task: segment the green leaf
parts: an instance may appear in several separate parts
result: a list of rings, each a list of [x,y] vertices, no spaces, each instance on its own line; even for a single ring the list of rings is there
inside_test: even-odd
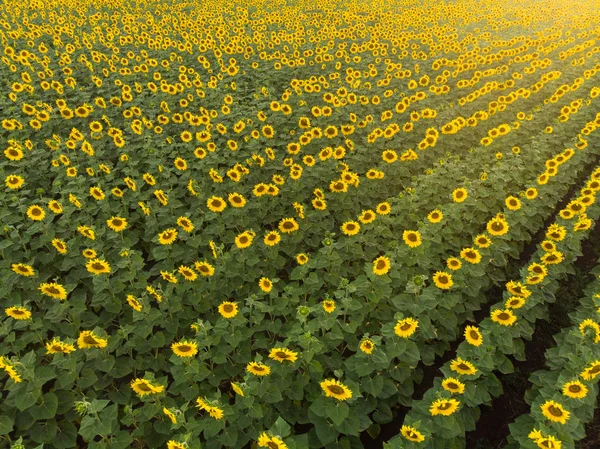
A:
[[[289,424],[280,416],[271,427],[269,430],[273,435],[277,435],[282,438],[286,437],[290,434],[291,428]]]
[[[41,404],[31,408],[29,411],[34,420],[40,420],[53,418],[55,416],[58,405],[58,398],[54,393],[50,392],[42,396],[42,402]]]
[[[327,416],[333,421],[336,426],[340,426],[348,416],[349,412],[349,406],[344,402],[338,402],[336,403],[331,403],[327,405]]]
[[[12,431],[14,423],[13,422],[8,416],[0,416],[0,435],[6,435],[10,433]]]

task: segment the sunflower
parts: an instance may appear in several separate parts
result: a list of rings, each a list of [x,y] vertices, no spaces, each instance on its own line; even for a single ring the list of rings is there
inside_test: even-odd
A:
[[[388,215],[391,211],[391,207],[389,203],[387,202],[383,202],[379,204],[378,204],[376,208],[376,210],[377,214],[382,215]]]
[[[489,234],[493,236],[501,236],[506,234],[509,230],[509,226],[506,220],[499,217],[495,217],[490,220],[487,224],[486,228]]]
[[[51,200],[48,204],[48,208],[53,212],[56,214],[60,214],[64,211],[63,210],[62,204],[55,200]]]
[[[563,387],[562,391],[563,395],[571,398],[580,399],[585,397],[589,391],[587,387],[581,382],[576,380],[577,381],[571,381],[566,383]]]
[[[335,301],[331,300],[324,300],[322,304],[323,310],[327,313],[333,313],[335,310],[336,306]]]
[[[8,175],[5,179],[5,185],[10,189],[18,189],[23,186],[24,182],[25,182],[23,177],[16,175]]]
[[[519,210],[521,207],[521,203],[519,199],[513,196],[508,196],[510,197],[506,198],[505,203],[506,206],[509,210],[514,211]]]
[[[182,265],[178,267],[178,271],[184,278],[184,279],[188,281],[192,281],[196,280],[198,276],[191,267],[187,267],[187,266]]]
[[[179,357],[186,358],[192,357],[198,353],[198,347],[196,342],[185,340],[176,343],[172,343],[171,348],[175,355]]]
[[[98,336],[92,331],[81,331],[78,339],[77,344],[80,349],[95,348],[104,348],[107,346],[108,340],[102,338]]]
[[[414,427],[406,425],[401,426],[401,435],[406,439],[409,441],[417,443],[423,442],[425,440],[425,436],[421,433]]]
[[[446,266],[450,269],[454,271],[458,270],[462,267],[462,263],[459,259],[455,257],[451,257],[446,260]]]
[[[52,354],[61,353],[68,354],[75,351],[76,349],[74,345],[62,342],[57,338],[53,338],[52,341],[46,343],[46,354]]]
[[[246,199],[241,194],[234,192],[235,193],[230,193],[228,196],[228,200],[232,207],[237,208],[243,208],[246,204]]]
[[[133,308],[135,311],[139,312],[141,311],[143,307],[139,300],[135,297],[132,295],[127,295],[126,300],[129,306]]]
[[[334,379],[325,379],[319,384],[327,397],[332,397],[340,401],[343,401],[352,398],[352,391],[346,386],[340,382]]]
[[[120,232],[124,230],[127,226],[128,224],[125,218],[112,216],[111,218],[107,220],[107,226],[111,229],[116,232]]]
[[[20,263],[16,263],[18,264],[12,264],[11,266],[11,270],[16,273],[22,276],[29,277],[34,275],[35,271],[33,267],[29,265]]]
[[[278,231],[272,231],[268,233],[267,233],[264,238],[264,243],[268,246],[274,246],[278,244],[281,240],[281,237]]]
[[[465,389],[465,384],[461,382],[457,379],[452,377],[450,377],[443,380],[441,384],[442,388],[450,393],[463,394]]]
[[[82,235],[87,238],[91,240],[95,240],[95,233],[92,229],[87,226],[78,226],[77,231]]]
[[[509,326],[513,324],[517,321],[517,318],[510,309],[501,310],[503,309],[499,309],[492,311],[491,316],[492,321],[493,321],[504,326]]]
[[[372,222],[376,219],[376,214],[374,211],[370,210],[363,210],[358,218],[359,221],[364,224],[368,224]]]
[[[184,231],[190,233],[194,228],[194,226],[190,219],[186,217],[183,216],[179,216],[177,220],[177,225],[181,227]]]
[[[282,363],[286,361],[293,363],[298,359],[298,353],[290,350],[286,348],[272,348],[269,354],[269,358],[278,362]]]
[[[234,382],[231,382],[231,386],[234,392],[238,395],[244,397],[245,395],[243,390],[241,386],[238,384]]]
[[[373,341],[369,339],[365,339],[360,343],[359,347],[361,351],[367,354],[371,354],[374,350],[375,349],[375,345]]]
[[[466,326],[464,334],[466,340],[470,345],[478,347],[483,343],[483,337],[478,327],[474,326]]]
[[[525,197],[529,200],[535,199],[538,195],[538,190],[534,188],[528,188],[525,192]]]
[[[173,284],[178,283],[178,280],[174,273],[173,273],[166,271],[160,271],[161,277],[168,282]]]
[[[215,269],[212,265],[205,261],[201,261],[203,262],[195,262],[195,268],[202,276],[206,277],[210,277],[214,275]]]
[[[270,367],[266,365],[259,362],[251,362],[246,365],[246,370],[250,373],[257,376],[267,376],[269,375],[271,371]]]
[[[450,368],[451,370],[463,375],[473,375],[477,373],[477,368],[471,363],[460,358],[457,358],[450,363]]]
[[[446,272],[442,272],[438,271],[433,275],[433,279],[434,283],[439,289],[446,290],[450,289],[454,284],[452,277],[452,275]]]
[[[55,299],[64,300],[67,298],[67,294],[65,288],[61,285],[57,283],[42,283],[39,289],[43,294],[51,297]]]
[[[562,405],[553,400],[549,400],[540,406],[543,416],[551,421],[556,422],[563,424],[566,424],[570,417],[570,412],[565,409]]]
[[[223,211],[227,206],[227,204],[223,198],[216,196],[211,196],[207,201],[207,205],[208,209],[212,211],[212,212],[219,213]]]
[[[236,303],[234,302],[224,301],[219,305],[218,310],[221,315],[222,316],[227,319],[229,319],[235,317],[238,313],[238,307]]]
[[[169,409],[165,407],[163,407],[162,412],[168,417],[172,423],[173,424],[177,424],[177,419],[176,414],[171,410],[175,410],[173,409]]]
[[[478,264],[481,260],[481,255],[478,250],[477,250],[473,248],[464,248],[460,253],[460,257],[464,259],[466,261],[472,264]]]
[[[390,269],[391,265],[390,259],[388,257],[384,256],[380,256],[373,261],[373,266],[372,270],[374,274],[379,275],[384,275],[388,273]]]
[[[360,226],[357,222],[353,221],[347,221],[349,222],[344,222],[342,226],[341,225],[341,230],[345,235],[350,236],[356,235],[360,230]]]
[[[254,234],[249,231],[245,231],[236,236],[235,240],[235,244],[237,248],[242,249],[249,248],[247,247],[251,246],[254,238]]]
[[[31,318],[31,311],[23,307],[17,306],[12,306],[14,307],[9,307],[5,309],[5,314],[10,317],[16,320],[26,320],[30,318]]]
[[[453,399],[438,399],[432,403],[429,409],[432,416],[441,415],[445,416],[449,416],[456,412],[460,405],[460,401]]]
[[[100,201],[105,199],[105,195],[101,188],[97,186],[95,186],[90,188],[90,194],[95,200]]]
[[[280,231],[283,233],[292,233],[298,230],[299,229],[299,225],[298,224],[294,218],[285,218],[280,221],[278,226]]]
[[[405,244],[412,248],[414,248],[420,246],[422,242],[421,235],[418,231],[413,231],[405,230],[403,233],[402,237]]]
[[[583,370],[581,374],[580,374],[583,379],[587,381],[590,381],[594,379],[599,375],[600,375],[600,360],[596,360],[590,364],[592,365],[588,367]]]
[[[561,263],[564,259],[564,256],[562,252],[558,251],[553,251],[543,255],[541,258],[541,262],[546,265],[552,265]]]
[[[257,443],[259,447],[266,447],[270,449],[288,449],[288,446],[279,438],[274,436],[270,436],[264,431],[259,437]]]
[[[518,309],[522,307],[525,303],[525,298],[518,296],[512,296],[507,299],[505,303],[505,307],[508,309]]]
[[[85,248],[82,252],[83,257],[90,259],[96,258],[97,254],[95,250],[88,248],[86,250]]]
[[[110,266],[105,260],[99,259],[91,259],[86,265],[87,271],[96,275],[105,274],[109,274],[111,270]]]
[[[468,195],[467,189],[463,188],[456,188],[452,193],[452,198],[454,202],[459,203],[460,203],[467,199]]]
[[[430,223],[434,223],[432,224],[439,223],[443,218],[443,214],[440,210],[436,209],[429,213],[427,217]]]
[[[151,395],[163,392],[165,387],[162,385],[157,385],[145,379],[137,378],[130,382],[130,386],[135,393],[142,397],[147,395]]]
[[[272,290],[273,286],[273,284],[271,280],[265,277],[263,277],[259,280],[258,284],[260,288],[263,292],[268,293]]]
[[[300,253],[296,255],[296,260],[299,265],[303,265],[307,263],[309,259],[309,257],[304,253]]]
[[[176,239],[178,235],[178,231],[174,228],[170,228],[158,234],[159,243],[163,245],[169,245],[173,243]]]
[[[414,334],[419,325],[419,321],[409,317],[401,320],[397,320],[397,322],[394,328],[394,331],[396,335],[402,338],[409,338],[413,334]]]
[[[488,248],[491,244],[492,243],[491,239],[484,234],[479,234],[481,235],[476,236],[473,241],[476,246],[480,248]]]
[[[43,220],[45,216],[45,212],[40,206],[36,205],[32,205],[27,209],[26,213],[29,218],[34,221],[39,221]]]
[[[55,249],[61,254],[65,254],[68,252],[66,243],[62,240],[57,238],[54,238],[51,242]]]

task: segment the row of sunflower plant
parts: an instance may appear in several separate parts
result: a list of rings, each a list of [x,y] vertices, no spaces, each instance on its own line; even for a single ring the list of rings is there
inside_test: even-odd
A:
[[[585,436],[584,425],[592,420],[597,406],[597,378],[600,373],[600,354],[597,347],[600,340],[600,327],[597,320],[600,303],[600,265],[590,271],[595,278],[586,288],[580,303],[571,315],[572,326],[561,330],[554,338],[556,345],[546,351],[546,369],[533,373],[530,378],[533,388],[526,396],[531,406],[531,413],[519,416],[510,427],[509,443],[506,447],[567,449],[576,447],[576,442]]]
[[[576,199],[560,211],[555,223],[547,228],[546,237],[528,265],[521,270],[522,280],[507,282],[503,301],[492,307],[490,315],[477,326],[470,325],[465,328],[465,341],[461,343],[456,351],[456,357],[441,368],[445,378],[436,378],[434,386],[426,392],[422,400],[414,402],[411,410],[406,417],[400,435],[390,440],[386,447],[459,447],[464,445],[464,432],[473,429],[478,418],[477,407],[500,395],[502,388],[494,374],[495,370],[505,373],[512,371],[512,364],[506,355],[513,355],[519,359],[523,357],[523,338],[531,338],[534,331],[535,321],[544,317],[547,310],[546,303],[553,301],[561,279],[568,274],[570,266],[579,255],[581,247],[593,222],[600,214],[600,208],[595,202],[596,194],[600,189],[600,168],[596,168]]]

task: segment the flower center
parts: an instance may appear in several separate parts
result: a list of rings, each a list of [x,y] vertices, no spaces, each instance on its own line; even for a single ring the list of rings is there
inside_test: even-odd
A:
[[[335,385],[331,385],[327,387],[332,394],[337,395],[341,395],[344,393],[344,389],[342,387]]]

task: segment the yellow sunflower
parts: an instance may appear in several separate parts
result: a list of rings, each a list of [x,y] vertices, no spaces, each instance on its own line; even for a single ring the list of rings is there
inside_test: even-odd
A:
[[[401,426],[401,435],[406,439],[409,441],[417,443],[423,442],[425,440],[425,436],[421,433],[414,427],[406,425]]]
[[[408,338],[415,333],[416,329],[418,328],[419,322],[413,318],[409,317],[401,320],[397,320],[394,330],[396,335],[402,338]]]
[[[57,338],[53,338],[52,341],[46,343],[46,354],[52,354],[61,353],[68,354],[76,350],[74,345],[62,342]]]
[[[453,399],[438,399],[432,403],[429,410],[432,416],[440,415],[445,416],[449,416],[456,412],[460,405],[460,401]]]
[[[451,370],[463,375],[473,375],[477,373],[477,368],[473,364],[460,358],[457,358],[450,363],[450,368]]]
[[[475,326],[466,326],[464,334],[466,340],[470,345],[478,347],[483,343],[483,337],[479,329]]]
[[[102,338],[98,336],[92,331],[81,331],[77,341],[77,344],[80,349],[95,348],[104,348],[107,346],[108,340]]]
[[[40,221],[44,219],[46,214],[45,213],[45,212],[40,206],[36,205],[32,205],[27,209],[26,213],[29,218],[34,221]]]
[[[269,354],[269,358],[278,362],[282,363],[287,361],[293,363],[298,359],[298,353],[290,350],[286,348],[272,348]]]
[[[42,283],[39,289],[43,294],[51,297],[55,299],[64,300],[67,298],[67,293],[64,287],[57,283]]]
[[[271,371],[270,367],[266,365],[259,362],[251,362],[246,365],[246,370],[250,373],[257,376],[267,376],[269,375]]]
[[[272,231],[268,233],[267,233],[264,238],[264,243],[268,246],[274,246],[278,244],[281,240],[281,237],[278,231]]]
[[[173,243],[176,239],[178,235],[178,233],[176,229],[175,228],[171,228],[159,233],[158,237],[159,239],[159,243],[163,245],[169,245]]]
[[[565,409],[562,405],[553,400],[549,400],[540,406],[543,416],[551,421],[556,422],[563,424],[566,424],[570,417],[570,412]]]
[[[224,199],[220,197],[216,196],[211,196],[207,201],[207,205],[208,209],[212,211],[212,212],[219,213],[223,211],[227,206],[227,205]]]
[[[454,284],[452,277],[452,275],[446,272],[439,272],[439,271],[434,274],[433,279],[434,283],[439,289],[446,290],[450,289]]]
[[[375,345],[373,341],[369,339],[364,339],[361,343],[359,347],[361,351],[367,354],[371,354],[374,350],[375,349]]]
[[[219,305],[218,310],[221,315],[222,316],[227,319],[233,318],[237,315],[239,310],[237,304],[234,302],[224,301]]]
[[[464,188],[456,188],[452,193],[452,198],[454,202],[459,203],[460,203],[466,200],[468,196],[468,191]]]
[[[439,223],[443,218],[443,214],[440,210],[436,209],[429,213],[427,217],[430,223],[434,223],[432,224]]]
[[[104,274],[108,274],[111,272],[111,268],[109,264],[105,260],[99,259],[91,259],[86,265],[87,271],[96,275]]]
[[[327,397],[331,397],[336,399],[342,401],[352,398],[352,391],[346,386],[340,382],[334,379],[325,379],[319,384]]]
[[[388,273],[391,267],[391,263],[389,258],[385,256],[380,256],[373,261],[373,266],[372,270],[374,274],[379,275],[384,275]]]
[[[205,261],[201,261],[203,262],[195,262],[195,268],[202,276],[206,277],[210,277],[214,275],[215,269],[212,265]]]
[[[236,236],[235,240],[235,244],[237,248],[242,249],[249,248],[247,247],[251,246],[254,238],[254,234],[250,231],[245,231]]]
[[[143,396],[157,394],[163,392],[165,387],[161,385],[154,384],[146,379],[136,378],[130,382],[130,386],[132,389],[138,396],[143,397]]]
[[[10,317],[16,320],[25,320],[30,319],[32,315],[31,313],[32,312],[27,309],[23,307],[17,306],[12,306],[14,307],[9,307],[5,309],[5,314]]]
[[[283,233],[292,233],[298,230],[299,229],[299,225],[298,224],[294,218],[285,218],[280,221],[279,226],[279,230]]]
[[[585,397],[589,391],[587,387],[581,382],[576,380],[577,381],[571,381],[566,383],[563,387],[562,391],[563,395],[571,398],[580,399]]]
[[[463,394],[465,389],[465,384],[461,382],[457,379],[452,377],[448,377],[442,381],[441,385],[443,389],[451,393]]]
[[[357,222],[353,221],[349,221],[344,223],[341,227],[341,230],[345,235],[352,236],[356,235],[360,230],[360,226]]]
[[[186,358],[192,357],[198,353],[198,347],[196,342],[185,340],[179,341],[181,342],[172,343],[171,348],[175,355],[179,357]]]
[[[112,216],[111,218],[107,220],[107,226],[111,229],[116,232],[120,232],[124,230],[127,226],[128,224],[126,219],[125,218]]]
[[[16,273],[22,276],[28,277],[33,276],[35,275],[35,271],[33,267],[29,265],[20,263],[16,263],[18,264],[12,264],[11,266],[11,270]]]

